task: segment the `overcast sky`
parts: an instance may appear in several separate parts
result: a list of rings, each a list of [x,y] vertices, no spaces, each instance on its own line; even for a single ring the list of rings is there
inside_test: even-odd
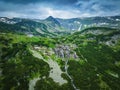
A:
[[[100,16],[107,16],[120,15],[120,0],[0,0],[0,16],[3,17],[13,17],[30,18],[42,19],[47,17],[50,16],[61,18],[68,18],[83,17]]]

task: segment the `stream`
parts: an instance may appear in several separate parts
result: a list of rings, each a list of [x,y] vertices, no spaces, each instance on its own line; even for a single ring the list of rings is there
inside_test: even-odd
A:
[[[72,58],[74,58],[74,60],[77,56],[75,52],[74,51],[74,55],[72,55],[71,55],[70,51],[71,52],[70,46],[66,45],[58,45],[60,46],[56,46],[58,47],[54,49],[56,50],[54,50],[57,56],[58,56],[64,59],[63,61],[65,61],[65,66],[64,67],[66,75],[68,76],[71,82],[71,84],[74,89],[75,90],[81,90],[76,88],[78,87],[75,86],[73,78],[69,75],[68,70],[68,62],[70,57],[71,59],[71,56],[73,56]]]
[[[67,81],[62,78],[61,75],[63,73],[60,68],[58,64],[56,63],[58,62],[53,61],[49,56],[49,60],[45,60],[42,56],[42,54],[41,56],[39,52],[38,54],[38,52],[34,50],[30,50],[33,54],[33,56],[43,60],[44,61],[49,64],[50,68],[52,68],[52,70],[50,72],[49,78],[50,76],[55,82],[59,82],[60,86],[61,85],[65,83],[67,83]],[[54,51],[57,56],[64,59],[63,61],[65,61],[65,67],[64,65],[65,73],[68,77],[70,80],[71,84],[74,89],[75,90],[81,90],[79,89],[75,86],[73,78],[72,78],[68,72],[68,62],[70,57],[71,59],[71,55],[74,59],[77,57],[75,52],[73,55],[70,53],[71,51],[69,46],[67,45],[60,45],[62,46],[58,46],[57,49],[56,47]],[[35,78],[32,80],[31,81],[29,85],[30,89],[29,87],[29,90],[34,90],[35,83],[36,83],[39,78]]]
[[[77,88],[74,83],[74,81],[70,75],[69,76],[68,69],[68,60],[66,60],[65,63],[65,72],[66,74],[69,78],[71,82],[71,84],[75,90],[79,90],[81,89],[77,89]]]

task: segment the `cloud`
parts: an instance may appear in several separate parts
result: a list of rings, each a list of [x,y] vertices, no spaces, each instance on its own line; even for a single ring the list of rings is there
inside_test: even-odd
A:
[[[75,3],[77,4],[75,4],[77,8],[80,8],[78,9],[84,11],[88,13],[95,14],[97,16],[103,16],[110,15],[108,16],[113,15],[115,15],[120,14],[120,0],[108,0],[110,1],[106,0],[77,0],[79,1]]]
[[[56,4],[54,3],[59,4],[72,4],[77,2],[79,0],[0,0],[3,2],[7,2],[17,4],[24,4],[37,3],[53,3]]]
[[[1,12],[0,16],[18,17],[29,18],[45,18],[49,16],[51,16],[63,18],[68,18],[77,17],[79,12],[78,10],[73,10],[70,8],[65,7],[60,9],[57,8],[51,5],[38,3],[39,4],[28,4],[27,6],[25,5],[19,5],[8,3],[7,3],[7,7],[3,7],[6,5],[6,3],[2,2],[0,2],[0,12]]]
[[[51,2],[48,0],[1,0],[0,3],[0,16],[14,17],[31,18],[45,18],[49,16],[52,16],[62,18],[69,18],[82,17],[99,16],[115,15],[120,14],[120,0],[109,0],[109,3],[108,0],[76,0],[51,0]]]
[[[45,10],[46,14],[47,17],[47,15],[61,18],[71,18],[80,17],[82,15],[82,16],[87,15],[86,16],[89,14],[83,14],[83,15],[81,14],[83,13],[78,10],[70,10],[72,9],[68,10],[59,10],[51,8],[45,8],[44,12]]]

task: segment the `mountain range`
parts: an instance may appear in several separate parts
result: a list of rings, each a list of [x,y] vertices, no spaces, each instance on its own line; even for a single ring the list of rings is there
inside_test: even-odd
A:
[[[49,36],[53,36],[65,34],[74,32],[83,30],[84,29],[90,27],[107,27],[116,28],[120,28],[120,16],[114,16],[98,17],[91,17],[77,18],[65,19],[55,18],[51,16],[49,16],[49,17],[43,20],[35,19],[30,19],[14,18],[0,17],[0,29],[1,27],[0,31],[3,32],[5,32],[1,29],[8,28],[8,29],[10,32],[15,31],[21,33],[31,34],[36,35],[47,36],[45,35]]]

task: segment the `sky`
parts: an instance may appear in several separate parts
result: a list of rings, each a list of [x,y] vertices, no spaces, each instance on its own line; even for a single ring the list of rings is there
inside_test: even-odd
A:
[[[0,0],[0,16],[3,17],[15,17],[26,18],[39,19],[43,19],[49,17],[47,16],[52,16],[58,18],[68,18],[85,17],[102,16],[109,16],[120,15],[120,0]]]

